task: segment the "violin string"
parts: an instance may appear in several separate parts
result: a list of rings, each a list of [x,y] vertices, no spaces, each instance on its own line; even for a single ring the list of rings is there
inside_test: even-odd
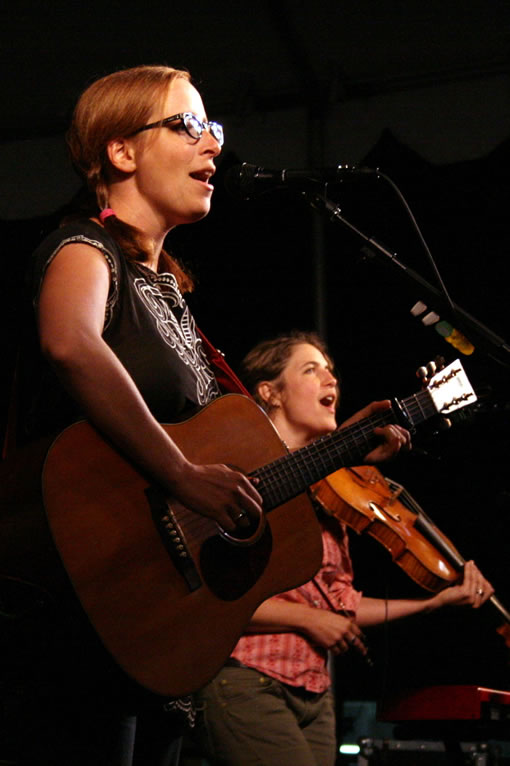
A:
[[[417,526],[415,522],[415,528],[428,540],[436,545],[438,549],[456,566],[463,566],[465,561],[454,545],[441,537],[437,526],[429,515],[423,509],[415,499],[403,486],[393,482],[394,486],[398,486],[401,489],[400,498],[403,502],[417,517]]]
[[[401,485],[391,480],[387,480],[390,488],[395,487],[400,489],[399,498],[408,509],[415,514],[416,518],[414,524],[415,530],[419,533],[450,561],[450,563],[457,567],[461,567],[466,563],[464,559],[455,547],[447,538],[443,538],[439,529],[432,519],[423,509],[411,494]]]

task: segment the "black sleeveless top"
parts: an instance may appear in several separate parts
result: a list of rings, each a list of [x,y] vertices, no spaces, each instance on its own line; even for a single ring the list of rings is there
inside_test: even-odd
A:
[[[143,265],[126,259],[114,239],[99,225],[88,219],[64,226],[54,231],[43,241],[34,254],[32,287],[35,307],[46,270],[53,259],[64,246],[73,243],[88,244],[101,252],[107,261],[111,275],[111,285],[106,308],[103,337],[132,377],[153,415],[161,422],[173,422],[183,418],[190,411],[209,402],[220,393],[215,377],[208,362],[192,316],[172,273],[155,273]],[[37,381],[32,380],[33,397],[28,416],[27,431],[33,435],[57,431],[82,416],[76,405],[65,392],[48,366],[44,363]]]

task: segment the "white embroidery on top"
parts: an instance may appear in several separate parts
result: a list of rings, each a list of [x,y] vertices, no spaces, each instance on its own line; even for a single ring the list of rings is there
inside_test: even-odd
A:
[[[174,275],[165,274],[164,295],[157,283],[152,284],[142,277],[134,279],[134,285],[137,293],[155,320],[158,331],[166,344],[176,352],[181,360],[194,372],[196,379],[197,404],[203,405],[219,395],[219,390],[215,379],[206,361],[201,341],[196,332],[194,319],[178,288]],[[182,311],[180,322],[174,312],[173,308]]]

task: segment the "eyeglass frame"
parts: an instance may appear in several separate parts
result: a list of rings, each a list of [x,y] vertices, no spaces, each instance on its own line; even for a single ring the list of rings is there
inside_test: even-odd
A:
[[[202,121],[193,112],[183,112],[146,125],[138,129],[131,134],[133,136],[143,131],[156,128],[163,127],[172,122],[180,120],[188,136],[198,142],[202,137],[204,130],[208,129],[208,131],[218,143],[221,148],[224,143],[224,136],[223,125],[215,121]],[[185,120],[190,117],[200,126],[200,132],[199,136],[193,136],[190,132]],[[217,126],[220,130],[221,139],[213,132]]]

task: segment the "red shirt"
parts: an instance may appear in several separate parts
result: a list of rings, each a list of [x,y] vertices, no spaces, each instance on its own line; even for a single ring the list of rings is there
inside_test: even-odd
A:
[[[244,665],[254,668],[267,675],[292,686],[301,686],[312,692],[322,692],[330,686],[330,677],[327,667],[328,651],[313,644],[302,634],[290,632],[273,633],[253,633],[243,635],[231,655]],[[323,559],[320,570],[312,580],[297,588],[278,595],[274,599],[306,604],[312,607],[356,614],[362,594],[354,589],[352,564],[349,552],[347,531],[343,524],[328,518],[322,525]]]

